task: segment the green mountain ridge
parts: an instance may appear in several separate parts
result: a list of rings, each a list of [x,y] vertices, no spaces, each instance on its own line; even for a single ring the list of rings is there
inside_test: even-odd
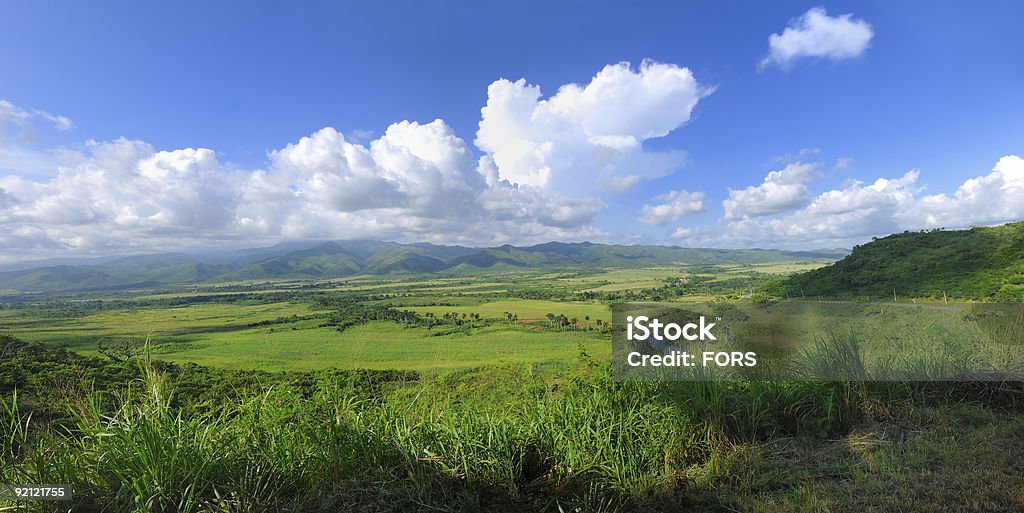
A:
[[[99,264],[73,266],[59,265],[5,272],[0,272],[0,290],[30,292],[68,292],[164,285],[178,285],[263,279],[297,279],[338,278],[357,275],[432,274],[447,276],[532,269],[570,270],[576,269],[629,268],[676,265],[750,264],[821,259],[835,260],[843,255],[829,252],[791,252],[776,250],[735,250],[697,249],[661,246],[635,246],[552,242],[525,247],[506,245],[489,248],[353,240],[289,244],[210,255],[191,255],[175,253],[126,257]]]
[[[942,298],[944,294],[950,297],[1007,301],[1021,301],[1024,297],[1024,221],[994,227],[977,227],[966,230],[939,230],[894,234],[854,248],[850,255],[830,265],[783,279],[768,288],[776,295],[869,296],[893,296],[894,288],[897,296]]]

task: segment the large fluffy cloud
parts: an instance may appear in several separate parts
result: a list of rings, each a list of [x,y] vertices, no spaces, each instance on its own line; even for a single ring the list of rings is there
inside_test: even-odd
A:
[[[596,233],[589,225],[602,205],[592,198],[572,198],[526,186],[518,186],[497,178],[493,163],[487,157],[475,162],[466,144],[440,119],[427,124],[404,121],[390,126],[384,135],[365,146],[346,140],[342,134],[329,127],[271,154],[270,168],[252,173],[238,188],[243,192],[237,213],[241,231],[255,235],[280,234],[286,237],[379,237],[450,242],[486,242],[494,240],[537,240],[555,237],[578,238]]]
[[[77,152],[65,152],[63,165],[51,179],[40,181],[12,175],[0,177],[0,237],[7,259],[61,249],[85,253],[144,249],[148,251],[221,244],[233,241],[269,241],[292,238],[353,238],[360,237],[478,243],[587,238],[598,234],[589,224],[604,204],[590,197],[572,197],[502,180],[488,157],[476,162],[466,144],[443,121],[422,124],[405,121],[391,125],[382,136],[366,145],[354,143],[332,128],[325,128],[270,153],[266,168],[251,170],[235,169],[221,162],[214,151],[202,148],[159,151],[144,142],[123,139],[107,142],[91,142]]]
[[[663,176],[682,165],[685,155],[679,151],[654,152],[643,148],[643,141],[664,136],[689,120],[698,101],[712,92],[712,88],[699,84],[689,69],[645,60],[636,71],[625,63],[606,66],[586,85],[569,84],[561,87],[554,96],[542,100],[540,88],[525,81],[498,80],[489,86],[487,104],[483,109],[475,144],[492,157],[501,178],[513,183],[555,190],[593,190],[594,185],[622,189],[627,188],[639,179]]]
[[[0,219],[5,219],[0,231],[9,236],[32,233],[34,239],[50,241],[43,245],[98,250],[111,246],[144,246],[150,237],[163,238],[185,237],[190,239],[222,236],[233,220],[236,188],[212,151],[205,149],[186,149],[171,151],[158,151],[143,142],[120,139],[105,143],[90,143],[70,165],[60,168],[56,176],[47,182],[36,182],[11,175],[0,178],[0,187],[7,191],[9,205],[0,208]]]
[[[806,184],[813,179],[813,173],[821,164],[796,162],[787,165],[784,169],[770,172],[761,185],[748,187],[740,190],[729,190],[729,198],[723,202],[726,218],[731,220],[769,215],[796,209],[805,205],[810,201],[810,194]]]
[[[987,224],[1014,221],[1024,218],[1024,159],[1015,155],[1001,157],[989,174],[967,180],[950,196],[943,194],[924,196],[918,204],[917,208],[904,213],[902,221],[906,224],[915,223],[930,227],[943,226],[961,226],[967,224]]]
[[[442,217],[463,213],[461,209],[470,208],[476,193],[485,186],[484,179],[477,171],[471,154],[465,145],[441,119],[424,125],[407,121],[391,125],[383,136],[371,142],[369,147],[347,141],[342,134],[331,128],[324,128],[316,133],[271,154],[271,171],[279,189],[287,188],[309,201],[343,213],[372,209],[400,208],[421,217]]]
[[[871,25],[862,19],[853,18],[853,14],[845,14],[834,17],[829,16],[823,7],[816,7],[809,10],[790,24],[781,34],[770,34],[769,39],[769,53],[760,63],[760,68],[775,65],[785,69],[801,58],[821,58],[839,60],[859,57],[867,49],[874,34]]]

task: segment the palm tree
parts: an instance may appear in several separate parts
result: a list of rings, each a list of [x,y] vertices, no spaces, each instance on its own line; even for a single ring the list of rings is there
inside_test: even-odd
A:
[[[591,319],[589,315],[587,315],[585,316],[586,326],[586,330],[589,331],[590,331],[590,321]]]
[[[563,314],[559,314],[556,319],[557,325],[559,329],[563,329],[568,325],[569,321],[569,319]]]
[[[578,323],[578,318],[574,317],[573,317],[570,322],[571,325],[573,330],[575,331],[577,327]]]

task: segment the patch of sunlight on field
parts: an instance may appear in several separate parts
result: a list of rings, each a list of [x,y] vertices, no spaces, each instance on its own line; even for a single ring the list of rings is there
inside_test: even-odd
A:
[[[683,269],[678,267],[669,268],[623,269],[618,269],[577,277],[563,278],[558,281],[580,290],[603,292],[610,292],[658,287],[664,285],[663,279],[672,276],[679,276],[684,273]]]
[[[580,342],[593,357],[606,358],[610,355],[610,345],[605,337],[592,332],[544,332],[509,326],[493,326],[477,330],[471,335],[428,336],[426,328],[407,328],[400,324],[380,321],[352,327],[340,333],[332,328],[298,329],[259,329],[211,334],[185,350],[160,354],[161,359],[237,369],[258,368],[268,370],[313,370],[327,367],[419,370],[463,368],[508,363],[535,363],[570,362],[578,356]]]
[[[266,294],[292,290],[284,287],[271,288],[236,290],[205,290],[193,291],[165,292],[133,296],[133,299],[148,300],[175,299],[184,298],[214,296],[236,296],[240,294]]]
[[[41,317],[44,313],[26,311],[23,315],[10,319],[4,323],[6,329],[23,340],[63,344],[74,350],[84,352],[95,352],[98,342],[128,339],[143,341],[148,337],[179,342],[190,342],[213,334],[250,329],[251,324],[294,315],[301,316],[318,313],[308,305],[280,302],[276,303],[250,305],[235,303],[208,303],[174,307],[126,309],[101,312],[84,316],[56,317]]]
[[[749,270],[753,270],[759,272],[771,274],[790,274],[819,268],[834,262],[830,260],[822,260],[820,261],[797,262],[789,263],[780,263],[756,264],[749,266]]]
[[[329,290],[348,291],[372,291],[382,289],[392,290],[397,289],[415,289],[419,290],[428,287],[434,287],[443,286],[447,283],[442,280],[434,279],[429,280],[391,281],[345,283],[337,284]]]
[[[372,291],[381,289],[394,290],[406,290],[410,289],[425,292],[471,290],[490,287],[505,289],[509,287],[508,282],[488,281],[472,278],[458,277],[460,278],[430,278],[401,280],[385,280],[373,282],[355,281],[336,284],[329,290],[348,291]]]
[[[690,303],[702,304],[714,301],[718,299],[718,297],[713,295],[705,295],[691,294],[689,295],[682,296],[668,300],[669,302]]]
[[[78,317],[54,317],[43,311],[11,310],[0,311],[0,333],[10,333],[24,340],[65,346],[82,354],[96,354],[98,342],[113,343],[127,339],[139,343],[150,337],[156,358],[236,369],[293,370],[311,370],[331,367],[423,370],[464,368],[506,363],[567,363],[576,358],[581,342],[594,357],[606,356],[611,352],[607,337],[586,330],[555,332],[501,324],[474,329],[472,335],[429,336],[426,328],[407,328],[397,323],[375,322],[350,328],[340,333],[333,328],[320,328],[323,318],[260,326],[252,324],[295,315],[301,317],[324,312],[314,310],[308,305],[281,302],[266,304],[199,304],[177,307],[107,311]],[[577,316],[582,327],[585,315],[610,321],[610,313],[600,304],[521,300],[506,300],[469,307],[410,308],[416,310],[475,312],[485,317],[502,318],[504,310],[517,312],[521,321],[542,320],[547,312]]]

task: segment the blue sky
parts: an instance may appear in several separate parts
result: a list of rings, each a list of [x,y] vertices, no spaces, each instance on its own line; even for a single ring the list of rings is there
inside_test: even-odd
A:
[[[1024,155],[1024,38],[1016,27],[1024,11],[1018,2],[990,2],[981,9],[927,2],[768,2],[747,4],[656,2],[462,2],[272,3],[183,2],[167,3],[0,3],[0,183],[0,243],[6,260],[65,254],[95,254],[265,243],[291,238],[379,238],[475,244],[537,242],[550,239],[729,247],[812,247],[850,245],[896,230],[998,223],[1024,218],[1024,165],[1018,155]],[[613,98],[605,105],[563,96],[543,123],[516,124],[569,83],[583,90],[600,76]],[[541,91],[532,103],[504,104],[533,85]],[[481,138],[481,107],[502,104]],[[511,82],[501,91],[487,89],[500,78]],[[414,122],[384,138],[391,124]]]

